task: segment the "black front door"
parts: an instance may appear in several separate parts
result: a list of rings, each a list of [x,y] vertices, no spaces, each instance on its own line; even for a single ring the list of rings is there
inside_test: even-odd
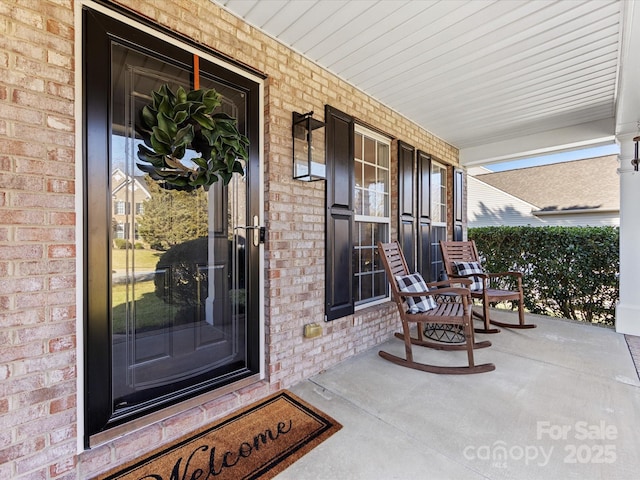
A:
[[[84,79],[86,131],[86,291],[87,427],[89,436],[180,401],[260,374],[259,305],[258,301],[259,249],[252,227],[260,217],[258,198],[258,148],[259,90],[257,82],[201,58],[194,63],[192,53],[102,15],[85,10],[85,62]],[[251,149],[245,177],[236,176],[226,188],[218,182],[208,190],[183,191],[164,188],[137,167],[137,148],[141,140],[135,133],[141,107],[150,102],[152,91],[167,83],[171,88],[193,89],[194,77],[199,76],[200,88],[215,88],[222,97],[222,111],[237,119],[240,132],[250,137]]]

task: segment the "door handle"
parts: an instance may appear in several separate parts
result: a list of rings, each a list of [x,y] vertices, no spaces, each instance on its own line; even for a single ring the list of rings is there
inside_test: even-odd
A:
[[[234,230],[239,229],[250,230],[253,232],[252,241],[253,245],[257,247],[261,243],[265,243],[266,231],[266,227],[259,225],[259,217],[256,215],[254,215],[253,220],[253,225],[238,226],[234,227]]]

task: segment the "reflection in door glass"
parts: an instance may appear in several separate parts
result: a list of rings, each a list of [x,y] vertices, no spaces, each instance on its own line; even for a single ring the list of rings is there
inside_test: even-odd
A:
[[[169,396],[179,395],[204,382],[215,382],[247,367],[245,303],[245,230],[235,227],[246,224],[246,191],[244,179],[237,177],[225,188],[218,182],[208,190],[181,191],[163,188],[136,167],[137,138],[134,131],[140,109],[150,101],[150,92],[164,84],[189,86],[191,79],[188,72],[121,46],[114,46],[111,163],[112,224],[111,229],[111,273],[112,400],[116,414],[145,406]],[[239,130],[244,131],[244,96],[231,88],[203,78],[202,87],[214,87],[222,94],[224,111],[239,120]]]

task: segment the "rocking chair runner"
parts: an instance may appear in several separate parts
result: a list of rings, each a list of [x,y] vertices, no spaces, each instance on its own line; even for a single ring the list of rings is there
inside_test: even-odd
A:
[[[521,272],[514,272],[484,273],[481,267],[475,241],[440,241],[443,262],[447,275],[451,279],[471,278],[473,282],[471,288],[471,297],[482,301],[482,314],[472,311],[473,315],[484,320],[484,329],[476,329],[475,331],[483,333],[497,333],[501,330],[495,328],[491,328],[491,324],[507,328],[535,328],[536,324],[525,324],[523,299],[522,276]],[[516,301],[518,304],[519,324],[512,324],[490,319],[489,310],[491,304],[505,301]],[[515,277],[517,284],[516,288],[512,290],[491,288],[491,281],[499,278],[508,276]]]
[[[407,278],[410,274],[404,257],[398,242],[384,244],[378,242],[378,250],[390,284],[393,298],[399,311],[402,324],[403,334],[396,333],[395,336],[405,341],[405,359],[384,351],[378,352],[381,357],[399,365],[423,371],[440,374],[467,374],[493,371],[495,367],[492,363],[475,365],[474,360],[473,349],[488,347],[492,344],[488,341],[475,343],[471,319],[471,312],[469,290],[465,288],[434,288],[448,286],[449,282],[436,282],[428,284],[434,290],[412,292],[402,291],[396,278],[400,277]],[[468,366],[436,366],[417,362],[413,360],[412,344],[442,350],[467,350]],[[465,338],[465,344],[447,344],[428,341],[423,338],[424,325],[428,323],[462,325]],[[428,304],[430,298],[436,299],[427,310],[415,313],[410,313],[415,308],[408,308],[408,303],[423,302]],[[438,302],[437,297],[446,293],[455,294],[459,300],[455,302]],[[417,323],[417,338],[411,336],[410,323]]]

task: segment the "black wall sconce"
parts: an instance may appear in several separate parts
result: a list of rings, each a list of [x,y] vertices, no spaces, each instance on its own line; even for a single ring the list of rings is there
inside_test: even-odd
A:
[[[630,161],[634,168],[634,171],[638,171],[640,162],[639,151],[640,136],[637,136],[633,138],[633,142],[635,143],[635,153],[634,158]]]
[[[302,181],[308,182],[326,179],[326,175],[324,135],[324,123],[313,118],[313,111],[303,114],[293,111],[292,118],[293,156],[293,178]]]

